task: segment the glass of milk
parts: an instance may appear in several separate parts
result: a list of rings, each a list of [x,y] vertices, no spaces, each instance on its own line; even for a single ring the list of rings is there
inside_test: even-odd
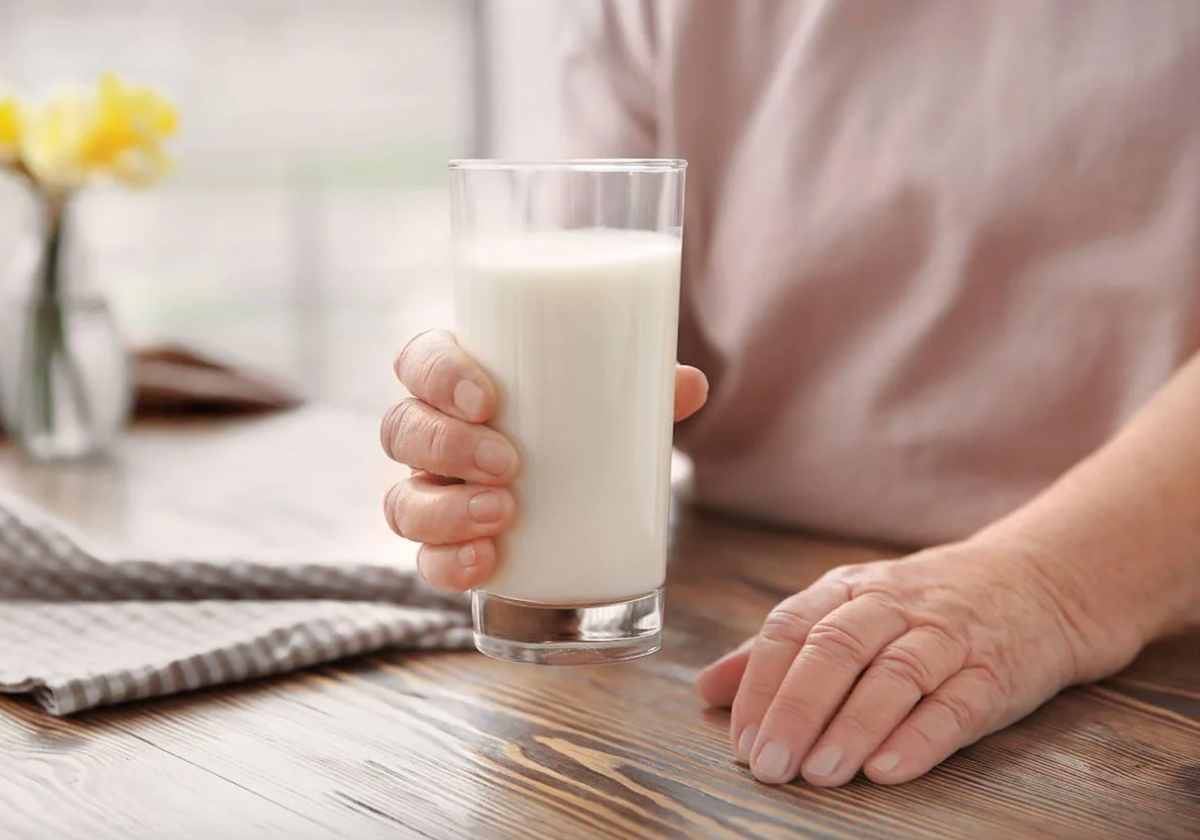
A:
[[[515,527],[498,541],[499,557],[495,575],[472,595],[475,642],[480,651],[500,659],[547,664],[616,662],[653,653],[660,648],[666,563],[685,168],[684,160],[612,160],[547,162],[454,161],[451,166],[457,336],[463,347],[489,372],[501,395],[492,425],[517,446],[522,466],[512,487],[519,509]]]

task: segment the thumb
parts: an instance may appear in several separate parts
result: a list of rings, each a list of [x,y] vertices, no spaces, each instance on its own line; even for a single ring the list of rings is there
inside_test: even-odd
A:
[[[706,667],[697,678],[697,689],[706,703],[711,707],[728,707],[732,705],[750,656],[755,638],[751,637],[734,650],[726,654]]]
[[[675,411],[675,420],[679,421],[687,418],[700,409],[706,403],[708,392],[708,382],[703,372],[696,368],[682,365],[676,366]]]

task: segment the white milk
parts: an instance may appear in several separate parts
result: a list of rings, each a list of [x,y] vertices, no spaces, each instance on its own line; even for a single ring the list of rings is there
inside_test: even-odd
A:
[[[662,585],[665,577],[681,249],[678,237],[642,232],[595,229],[534,234],[461,245],[456,283],[457,334],[464,348],[489,371],[501,393],[500,409],[492,425],[513,440],[521,456],[522,469],[513,488],[519,507],[518,523],[500,543],[500,563],[486,590],[501,597],[539,603],[578,604],[612,601],[649,593]]]

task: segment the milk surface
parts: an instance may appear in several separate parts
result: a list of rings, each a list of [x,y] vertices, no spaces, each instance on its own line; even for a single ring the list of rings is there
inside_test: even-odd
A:
[[[492,425],[515,442],[523,465],[513,488],[520,509],[514,529],[499,542],[500,562],[485,590],[502,597],[539,603],[578,604],[611,601],[645,594],[661,586],[665,577],[681,245],[679,237],[645,232],[595,229],[516,235],[502,239],[460,243],[456,277],[457,334],[462,345],[489,372],[500,391],[500,408]]]

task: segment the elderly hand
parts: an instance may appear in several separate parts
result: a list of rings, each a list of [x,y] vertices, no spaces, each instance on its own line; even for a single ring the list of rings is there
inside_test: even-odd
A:
[[[385,513],[394,532],[423,544],[418,555],[418,569],[428,582],[445,590],[464,591],[480,584],[490,576],[497,562],[494,538],[510,528],[517,513],[514,497],[507,487],[519,472],[517,450],[506,438],[486,425],[497,410],[498,392],[482,368],[468,356],[449,332],[427,331],[413,338],[396,358],[396,374],[412,396],[392,407],[382,421],[381,442],[389,456],[413,469],[410,477],[391,488],[385,499]],[[688,417],[702,406],[707,396],[707,382],[701,371],[680,365],[676,374],[675,419]]]
[[[926,551],[903,559],[836,568],[807,589],[783,601],[769,615],[757,636],[701,673],[698,689],[712,706],[732,706],[731,737],[735,753],[761,782],[786,783],[800,774],[813,785],[834,786],[850,781],[861,770],[876,783],[900,783],[920,776],[959,749],[1023,717],[1069,684],[1100,678],[1121,668],[1135,656],[1140,644],[1112,627],[1111,616],[1089,615],[1083,599],[1063,590],[1062,577],[1045,575],[1046,564],[1059,561],[1042,550],[978,540]]]

